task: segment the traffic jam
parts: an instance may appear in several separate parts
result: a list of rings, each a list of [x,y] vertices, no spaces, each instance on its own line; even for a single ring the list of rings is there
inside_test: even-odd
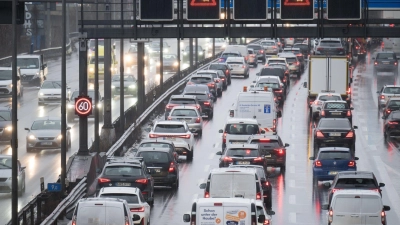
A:
[[[287,214],[292,224],[366,224],[391,224],[396,221],[387,221],[386,214],[392,208],[381,198],[385,185],[373,171],[358,171],[357,164],[361,159],[356,141],[357,121],[353,116],[354,106],[352,100],[354,66],[349,59],[350,50],[345,47],[346,39],[332,38],[319,39],[297,38],[265,39],[246,45],[226,45],[223,52],[218,59],[190,76],[183,90],[171,96],[166,103],[164,113],[151,123],[142,140],[132,148],[129,157],[109,157],[98,179],[97,197],[80,200],[75,208],[71,224],[105,219],[127,224],[151,225],[152,211],[164,211],[165,207],[156,203],[161,188],[164,197],[168,191],[172,195],[185,195],[184,201],[186,209],[173,212],[181,215],[184,223],[207,225],[283,224],[274,219],[276,214],[282,215],[282,195],[275,190],[299,187],[304,184],[283,181],[287,175],[293,173],[293,162],[307,161],[313,178],[307,185],[312,187],[312,191],[304,191],[303,196],[318,196],[319,202],[313,209],[323,218],[309,223],[296,223],[292,213]],[[400,85],[386,85],[377,91],[379,108],[384,122],[384,138],[389,138],[400,134]],[[397,76],[397,59],[395,52],[376,53],[373,59],[376,70],[388,70]],[[308,141],[307,146],[302,147],[292,142],[295,134],[286,135],[290,126],[294,129],[300,123],[308,127],[304,135]],[[204,169],[205,175],[189,169],[206,161],[211,162]],[[295,104],[306,104],[307,114],[296,114]],[[308,149],[307,158],[295,159],[302,148]],[[191,199],[186,194],[197,188],[201,192]],[[375,66],[388,61],[396,66]],[[282,115],[294,112],[295,117],[288,119]],[[306,101],[297,103],[301,91]],[[288,103],[288,95],[295,96],[295,100]],[[187,183],[187,175],[197,180],[190,179],[191,187]],[[313,200],[303,197],[303,204]],[[218,105],[223,101],[228,101],[222,108]],[[208,151],[197,146],[210,146]],[[210,144],[207,140],[216,140],[217,144]],[[216,126],[216,121],[223,126]],[[289,197],[289,202],[296,201]],[[234,88],[237,92],[229,92]]]

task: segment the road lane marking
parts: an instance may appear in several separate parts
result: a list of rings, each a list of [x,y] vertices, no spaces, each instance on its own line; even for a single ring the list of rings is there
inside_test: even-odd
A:
[[[210,160],[214,158],[216,154],[214,153],[210,153],[209,158]]]
[[[289,212],[289,219],[290,223],[296,223],[296,213],[295,212],[291,212],[290,214]]]
[[[289,180],[289,181],[288,184],[289,182],[289,187],[295,187],[295,180]]]
[[[293,173],[294,175],[295,171],[295,166],[290,166],[289,169],[290,173]]]
[[[289,204],[295,205],[296,203],[296,196],[294,195],[290,195],[289,198]]]
[[[204,172],[209,172],[210,168],[210,165],[205,165],[204,170]]]

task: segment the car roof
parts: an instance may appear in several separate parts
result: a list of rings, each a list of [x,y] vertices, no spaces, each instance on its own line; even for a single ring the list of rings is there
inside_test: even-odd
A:
[[[155,138],[151,138],[153,139],[145,139],[140,142],[139,147],[141,144],[148,143],[168,143],[166,144],[174,145],[174,142],[169,140],[162,139],[160,138],[161,139]]]
[[[156,124],[157,126],[157,124],[170,125],[184,125],[185,123],[181,121],[167,120],[159,120],[161,121],[157,121]]]
[[[196,73],[196,74],[191,75],[191,78],[196,77],[206,77],[213,78],[213,75],[209,74],[204,74],[206,73],[203,74],[199,73],[201,74]]]
[[[99,194],[112,193],[118,193],[139,194],[141,192],[139,188],[135,187],[104,187],[100,189]]]
[[[290,47],[286,48],[282,49],[284,50],[300,50],[300,48]],[[297,42],[296,44],[298,44]]]
[[[11,160],[12,155],[6,155],[2,154],[1,156],[0,154],[0,158],[10,158]]]
[[[264,167],[260,165],[230,165],[229,168],[256,168],[263,169],[264,171]],[[265,174],[265,171],[264,172]]]
[[[338,172],[337,176],[341,178],[352,177],[358,177],[371,178],[371,180],[374,176],[373,177],[373,172],[367,171],[342,171]]]
[[[322,118],[321,117],[320,121],[331,120],[344,120],[349,121],[348,118],[324,118],[326,117]]]
[[[335,150],[340,151],[350,151],[350,149],[345,147],[321,147],[323,148],[319,148],[320,153],[321,152],[326,151],[337,151]]]
[[[7,107],[2,107],[4,106],[0,107],[0,111],[11,111],[11,108]]]
[[[48,117],[39,117],[34,120],[34,121],[38,121],[53,120],[61,120],[61,117],[52,117],[46,116]]]
[[[232,144],[228,145],[228,148],[227,146],[226,150],[233,149],[258,149],[259,147],[259,145],[257,144],[249,144],[246,143],[242,144]]]
[[[210,65],[218,64],[221,65],[227,65],[225,66],[229,65],[225,62],[216,62],[214,63],[210,63]]]
[[[218,73],[217,70],[201,70],[197,71],[197,74],[206,73]]]
[[[246,118],[231,118],[227,120],[226,124],[233,123],[245,123],[258,124],[257,120],[256,119]]]
[[[295,54],[287,52],[283,52],[285,53],[279,53],[279,57],[284,58],[290,58],[290,57],[294,58],[297,56]]]
[[[261,76],[258,81],[258,82],[265,81],[273,80],[274,81],[278,81],[278,84],[280,79],[278,76]]]
[[[171,111],[171,112],[176,109],[190,109],[194,110],[198,109],[194,106],[190,106],[181,105],[177,106],[174,106]]]
[[[384,89],[386,87],[400,87],[400,85],[384,85]]]
[[[192,95],[173,95],[169,98],[173,99],[176,98],[187,98],[196,99],[196,96]]]
[[[370,195],[379,197],[380,200],[381,198],[379,192],[373,190],[357,189],[341,189],[343,190],[339,190],[335,191],[334,195],[332,196],[343,195],[347,195],[351,196],[358,195],[356,196],[363,195]]]
[[[186,92],[191,93],[195,93],[198,94],[196,93],[207,95],[207,92],[203,90],[196,90],[192,91],[190,90]]]
[[[283,60],[281,61],[285,60],[286,62],[286,58],[278,57],[271,57],[267,59],[270,60]]]

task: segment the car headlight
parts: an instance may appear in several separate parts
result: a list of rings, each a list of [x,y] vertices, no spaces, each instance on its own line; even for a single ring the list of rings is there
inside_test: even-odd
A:
[[[37,78],[39,76],[39,72],[36,72],[33,78]]]
[[[89,72],[94,72],[94,68],[89,68]]]
[[[74,105],[72,104],[68,104],[68,108],[72,109],[73,107],[74,109]]]
[[[130,85],[129,88],[131,89],[135,89],[136,87],[136,85]]]
[[[45,94],[43,92],[39,92],[39,95],[42,96]]]
[[[98,103],[97,107],[100,108],[102,107],[102,104],[100,103]]]
[[[161,63],[160,65],[160,62],[157,62],[156,66],[157,64],[157,67],[160,67]]]
[[[8,126],[4,129],[6,129],[6,131],[12,131],[12,126]]]
[[[221,48],[225,48],[226,46],[224,43],[221,47]]]
[[[149,48],[148,50],[150,54],[151,52],[152,54],[153,50]]]
[[[115,85],[113,85],[110,87],[114,89],[115,87]]]
[[[183,55],[187,55],[186,51],[185,53],[184,51]]]
[[[62,138],[62,134],[61,134],[56,138],[59,140],[63,139]]]
[[[29,135],[29,139],[32,140],[36,140],[36,137],[33,135]]]
[[[169,49],[163,49],[164,54],[165,53],[168,53],[169,51]]]
[[[132,61],[132,57],[129,55],[128,54],[125,58],[125,59],[127,62],[131,62]]]
[[[11,88],[14,86],[11,84],[6,85]]]
[[[199,55],[203,55],[203,52],[199,52]]]
[[[173,66],[176,66],[174,67],[178,66],[178,62],[176,62],[178,61],[174,62]]]

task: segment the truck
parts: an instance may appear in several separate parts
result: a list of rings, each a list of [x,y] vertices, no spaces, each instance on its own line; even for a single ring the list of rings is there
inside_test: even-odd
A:
[[[20,69],[21,77],[21,81],[24,86],[41,86],[43,82],[47,78],[48,70],[47,63],[45,63],[43,54],[28,54],[26,55],[18,55],[17,58],[17,65]]]
[[[315,99],[319,93],[329,92],[332,93],[339,93],[344,101],[345,99],[349,104],[351,101],[351,87],[352,79],[349,75],[349,62],[347,56],[334,56],[330,57],[324,56],[319,56],[311,55],[309,62],[309,70],[308,83],[306,82],[303,83],[304,88],[308,88],[308,103],[311,104]]]
[[[98,70],[99,80],[104,80],[104,46],[99,45],[98,48]],[[89,84],[94,82],[95,68],[95,54],[90,54],[88,60],[88,68],[87,66],[88,72],[87,71],[88,76],[88,80]],[[118,62],[116,61],[115,50],[115,46],[114,44],[111,53],[111,75],[115,75],[118,70]]]

